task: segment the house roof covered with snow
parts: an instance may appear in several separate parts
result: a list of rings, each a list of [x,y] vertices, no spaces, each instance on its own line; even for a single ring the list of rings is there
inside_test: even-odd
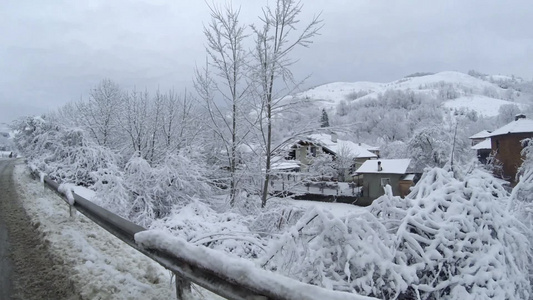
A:
[[[365,147],[361,146],[356,143],[351,141],[338,139],[335,143],[330,134],[313,134],[309,136],[309,140],[323,147],[328,149],[331,153],[339,154],[339,152],[347,151],[346,155],[347,154],[356,158],[377,158],[377,155],[368,151]]]
[[[469,139],[480,139],[489,137],[491,133],[491,131],[485,130],[483,130],[469,137]]]
[[[405,174],[410,163],[410,159],[381,159],[379,160],[367,160],[357,169],[356,173],[364,174],[365,173],[372,173],[395,174]],[[379,162],[381,166],[381,170],[377,167]]]
[[[511,122],[493,131],[489,136],[495,136],[507,134],[518,133],[533,133],[533,120],[529,119],[521,118],[519,119]]]
[[[486,138],[485,140],[471,147],[471,149],[476,150],[489,149],[493,148],[491,146],[491,140],[490,138]]]
[[[295,161],[290,161],[284,160],[282,161],[274,162],[271,167],[272,170],[289,170],[300,169],[300,164]]]
[[[358,145],[369,151],[379,151],[380,149],[380,148],[376,146],[372,146],[364,143],[357,143],[357,145]]]
[[[271,169],[273,170],[280,171],[289,171],[302,168],[301,167],[301,165],[299,161],[293,160],[287,160],[282,157],[278,156],[273,156],[272,159]]]

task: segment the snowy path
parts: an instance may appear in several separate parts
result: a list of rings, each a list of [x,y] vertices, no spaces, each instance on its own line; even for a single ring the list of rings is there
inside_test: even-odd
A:
[[[58,263],[58,258],[49,251],[49,244],[43,243],[35,226],[30,225],[30,219],[22,207],[14,187],[12,172],[15,164],[15,160],[0,160],[0,217],[5,225],[6,239],[1,242],[9,241],[8,248],[3,250],[9,250],[8,260],[1,259],[5,262],[12,262],[3,265],[0,274],[3,278],[2,290],[0,294],[0,299],[79,299],[74,294],[67,272],[67,268]]]
[[[46,282],[64,282],[69,287],[69,291],[75,296],[71,298],[67,295],[56,297],[39,297],[38,299],[175,299],[175,289],[169,272],[153,261],[116,238],[79,213],[74,219],[69,218],[68,207],[64,201],[52,192],[44,188],[38,181],[31,179],[29,173],[23,163],[15,166],[14,177],[16,189],[19,193],[19,199],[23,204],[29,219],[24,221],[28,227],[33,227],[35,235],[39,235],[40,242],[31,248],[46,248],[50,251],[49,260],[52,265],[51,269],[58,270],[60,274],[53,273],[52,279],[48,278]],[[221,299],[200,288],[195,288],[197,299]],[[41,272],[36,272],[37,276],[41,276]]]

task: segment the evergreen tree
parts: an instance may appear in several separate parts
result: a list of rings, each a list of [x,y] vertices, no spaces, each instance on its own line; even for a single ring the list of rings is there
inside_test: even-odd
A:
[[[322,128],[328,127],[330,126],[329,121],[329,119],[327,113],[325,109],[322,109],[322,114],[320,123]]]

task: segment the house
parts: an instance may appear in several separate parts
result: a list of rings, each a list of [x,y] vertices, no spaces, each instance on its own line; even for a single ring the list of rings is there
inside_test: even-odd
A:
[[[495,159],[495,163],[501,164],[501,169],[497,175],[501,175],[504,179],[508,180],[514,185],[518,168],[521,166],[523,159],[521,152],[523,148],[522,140],[529,138],[533,138],[533,120],[524,118],[526,117],[522,114],[516,116],[514,121],[497,129],[490,133],[492,155]]]
[[[379,160],[367,160],[359,167],[354,175],[358,177],[358,181],[362,179],[362,184],[363,188],[361,198],[358,204],[363,205],[370,205],[373,200],[384,194],[384,186],[388,184],[392,189],[393,195],[399,196],[403,197],[409,193],[409,187],[414,183],[414,174],[406,174],[410,163],[410,159],[381,159]]]
[[[336,158],[341,156],[350,157],[354,160],[350,164],[340,175],[345,179],[350,178],[349,174],[362,165],[366,160],[378,158],[378,155],[366,149],[369,148],[379,153],[379,148],[367,145],[363,146],[351,141],[338,139],[336,132],[329,134],[313,134],[304,139],[298,141],[291,146],[291,150],[289,154],[290,158],[301,161],[302,171],[306,171],[309,165],[312,164],[313,158],[323,153],[329,154]],[[340,181],[344,181],[341,177]]]
[[[470,149],[476,150],[478,159],[481,163],[486,164],[489,156],[490,156],[492,150],[491,143],[491,138],[487,138],[482,141],[473,145]]]
[[[469,137],[470,140],[471,138],[471,146],[474,146],[479,143],[484,141],[485,140],[490,137],[491,131],[485,130],[483,130]]]
[[[481,163],[486,164],[491,152],[491,148],[490,135],[491,131],[483,130],[469,137],[471,140],[471,149],[476,150],[478,159]]]
[[[373,146],[363,143],[357,143],[358,145],[359,146],[363,148],[376,155],[378,159],[380,156],[380,148],[378,147]]]

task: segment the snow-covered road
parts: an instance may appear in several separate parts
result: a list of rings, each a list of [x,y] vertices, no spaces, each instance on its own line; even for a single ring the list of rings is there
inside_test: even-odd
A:
[[[33,271],[27,270],[33,277],[25,279],[14,285],[16,292],[25,292],[20,299],[175,299],[175,289],[170,273],[158,264],[116,238],[79,213],[74,219],[69,218],[68,205],[51,191],[43,188],[42,184],[31,178],[29,172],[23,163],[18,163],[14,168],[13,176],[6,175],[2,177],[2,181],[11,180],[8,184],[14,187],[13,192],[18,198],[19,213],[27,217],[14,223],[14,219],[20,218],[14,215],[6,221],[13,227],[18,228],[17,232],[30,232],[35,238],[31,243],[20,248],[10,238],[13,250],[22,255],[21,259],[14,258],[14,269],[19,269],[21,263],[23,268],[34,267]],[[198,299],[221,299],[202,289],[194,287],[194,291]],[[36,256],[44,261],[28,260],[28,256]],[[13,165],[13,162],[0,161],[0,165]],[[50,294],[37,294],[40,287]],[[11,213],[2,207],[1,212]],[[7,202],[0,198],[4,207]],[[59,291],[53,291],[57,284]],[[0,217],[4,220],[5,213]],[[6,194],[2,188],[2,194]],[[34,287],[36,292],[31,291]]]
[[[48,244],[43,242],[35,225],[26,213],[17,194],[13,178],[13,169],[17,161],[13,160],[0,159],[0,218],[5,226],[2,231],[5,235],[2,241],[4,253],[2,257],[2,261],[0,273],[1,278],[0,299],[78,299],[75,294],[65,266],[60,264],[57,256],[52,253]]]

